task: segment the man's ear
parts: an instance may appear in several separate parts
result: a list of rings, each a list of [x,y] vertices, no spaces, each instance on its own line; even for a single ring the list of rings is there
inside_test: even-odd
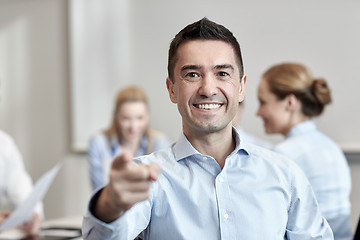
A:
[[[245,94],[245,89],[246,81],[247,77],[246,74],[244,74],[240,82],[239,97],[239,102],[242,102],[244,100]]]
[[[176,94],[174,90],[174,84],[169,77],[167,77],[166,82],[166,84],[169,95],[171,101],[176,104],[177,102],[177,98]]]

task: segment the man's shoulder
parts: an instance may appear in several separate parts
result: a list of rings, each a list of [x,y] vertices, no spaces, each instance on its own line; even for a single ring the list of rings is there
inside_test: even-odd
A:
[[[283,154],[254,144],[248,143],[246,146],[246,150],[248,151],[251,161],[259,162],[264,164],[270,168],[278,168],[287,171],[291,169],[293,169],[297,172],[299,170],[296,164],[290,158]]]
[[[275,179],[281,180],[279,181],[295,188],[309,185],[308,181],[302,169],[297,165],[295,161],[286,156],[282,154],[268,149],[254,145],[248,147],[249,155],[249,159],[253,167],[253,171],[257,171],[259,173],[267,175],[269,177],[271,176]]]
[[[283,155],[271,149],[260,146],[249,142],[247,142],[245,146],[245,150],[249,152],[249,154],[253,156],[254,157],[262,159],[267,161],[270,160],[277,159],[281,159],[281,161],[286,160],[286,157]]]

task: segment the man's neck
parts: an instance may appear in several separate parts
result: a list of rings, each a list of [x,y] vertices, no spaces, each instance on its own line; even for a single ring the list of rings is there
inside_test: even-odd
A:
[[[235,149],[235,142],[232,136],[232,127],[230,126],[219,131],[212,133],[193,133],[195,132],[188,133],[184,133],[187,138],[195,149],[196,149],[202,154],[210,156],[214,158],[222,169],[225,164],[225,160],[230,153]]]

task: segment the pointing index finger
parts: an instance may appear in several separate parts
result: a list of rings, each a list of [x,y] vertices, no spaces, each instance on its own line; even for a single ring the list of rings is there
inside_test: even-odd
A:
[[[128,152],[124,152],[124,153],[118,156],[114,159],[112,164],[112,168],[115,169],[119,170],[125,168],[128,164],[132,162],[133,155]]]

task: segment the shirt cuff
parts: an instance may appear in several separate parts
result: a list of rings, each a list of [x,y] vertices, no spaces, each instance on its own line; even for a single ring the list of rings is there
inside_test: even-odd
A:
[[[94,194],[91,199],[89,205],[88,209],[84,217],[82,227],[84,239],[127,239],[127,226],[126,221],[125,214],[114,221],[110,223],[106,223],[95,217],[93,213],[97,201],[103,189],[102,188]]]

